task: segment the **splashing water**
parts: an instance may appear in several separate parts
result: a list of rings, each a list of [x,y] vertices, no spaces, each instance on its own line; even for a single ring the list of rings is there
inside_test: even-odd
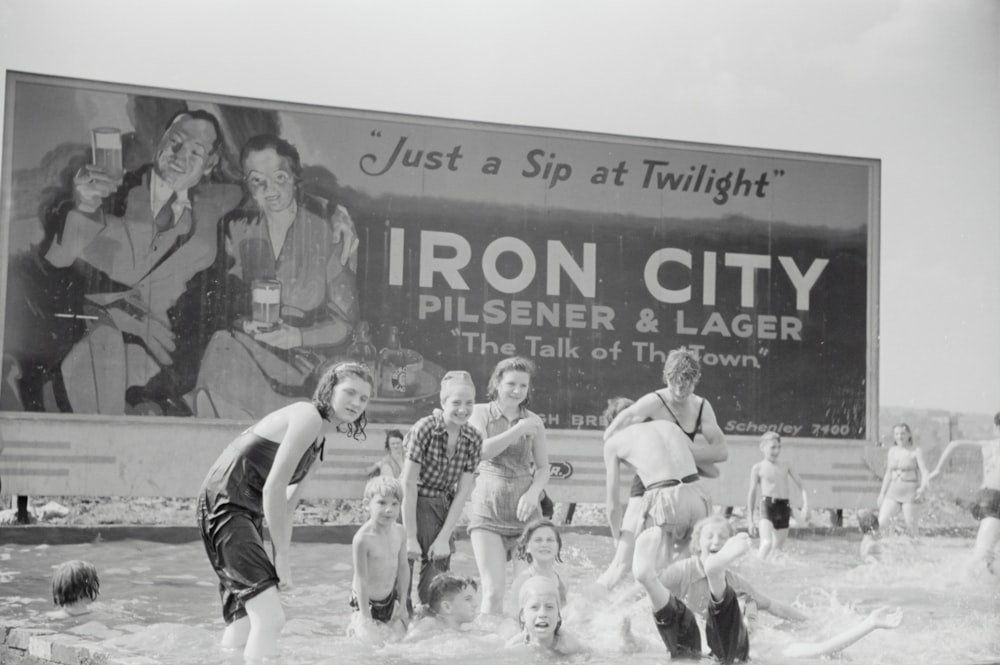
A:
[[[753,624],[751,651],[755,664],[789,663],[778,654],[791,642],[815,642],[857,623],[876,606],[890,604],[904,608],[903,626],[895,630],[877,630],[843,652],[850,661],[882,665],[1000,661],[1000,583],[996,578],[969,578],[965,564],[972,545],[970,538],[938,537],[912,541],[904,537],[883,539],[880,558],[861,562],[856,538],[814,537],[789,539],[785,551],[764,562],[749,554],[736,568],[760,592],[795,606],[810,617],[803,624],[782,620],[761,610]],[[200,544],[172,545],[133,541],[45,547],[0,546],[0,624],[65,631],[108,652],[146,663],[180,665],[239,664],[241,655],[218,647],[222,624],[215,579]],[[294,544],[292,551],[296,588],[282,596],[288,621],[281,637],[282,663],[301,665],[359,665],[363,663],[466,665],[514,665],[523,662],[524,653],[503,650],[503,637],[495,632],[473,630],[421,641],[371,646],[345,636],[351,615],[348,604],[351,582],[350,545]],[[608,595],[593,583],[613,554],[610,538],[566,533],[559,571],[570,588],[569,600],[562,613],[563,625],[593,650],[591,657],[572,657],[568,662],[662,663],[666,653],[653,625],[650,603],[642,589],[629,578]],[[49,587],[53,567],[63,560],[85,558],[99,568],[102,592],[89,615],[55,624],[45,616],[52,608]],[[451,567],[460,574],[477,575],[468,541],[461,541]],[[508,597],[506,610],[511,617],[515,612]]]

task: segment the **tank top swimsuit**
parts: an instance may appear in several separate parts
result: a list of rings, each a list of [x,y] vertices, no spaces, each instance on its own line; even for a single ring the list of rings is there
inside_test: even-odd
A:
[[[701,431],[701,423],[704,406],[706,400],[702,397],[694,428],[691,432],[685,430],[674,413],[659,392],[653,392],[658,397],[673,419],[675,423],[690,440],[694,442],[696,434]],[[630,497],[640,497],[644,495],[646,488],[636,473],[630,491]]]

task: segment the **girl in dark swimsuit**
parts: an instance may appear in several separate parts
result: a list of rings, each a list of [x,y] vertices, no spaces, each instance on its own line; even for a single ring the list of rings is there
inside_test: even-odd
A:
[[[230,443],[211,468],[198,495],[199,526],[208,557],[219,578],[225,628],[221,645],[231,648],[244,647],[244,659],[257,661],[277,655],[277,638],[285,621],[277,591],[292,587],[289,559],[293,512],[305,480],[317,461],[322,459],[324,439],[321,435],[325,420],[354,438],[363,437],[366,422],[365,410],[372,393],[373,380],[366,367],[355,363],[340,363],[323,374],[311,401],[295,402],[265,416]],[[264,547],[262,521],[268,520],[273,560]]]

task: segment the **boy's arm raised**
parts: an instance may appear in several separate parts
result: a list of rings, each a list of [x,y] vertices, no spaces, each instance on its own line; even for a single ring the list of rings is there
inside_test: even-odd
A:
[[[927,483],[940,475],[942,469],[945,462],[956,449],[963,447],[982,447],[984,441],[972,440],[956,440],[949,443],[943,451],[934,469],[927,475]]]

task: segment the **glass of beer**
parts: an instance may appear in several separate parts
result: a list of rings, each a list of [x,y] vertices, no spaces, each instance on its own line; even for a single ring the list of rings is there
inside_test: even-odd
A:
[[[122,138],[120,129],[107,127],[100,127],[92,130],[93,165],[104,169],[114,181],[121,183],[123,176]]]
[[[276,329],[280,323],[281,287],[281,282],[276,280],[253,280],[251,285],[252,295],[252,320],[263,329],[268,330]]]

